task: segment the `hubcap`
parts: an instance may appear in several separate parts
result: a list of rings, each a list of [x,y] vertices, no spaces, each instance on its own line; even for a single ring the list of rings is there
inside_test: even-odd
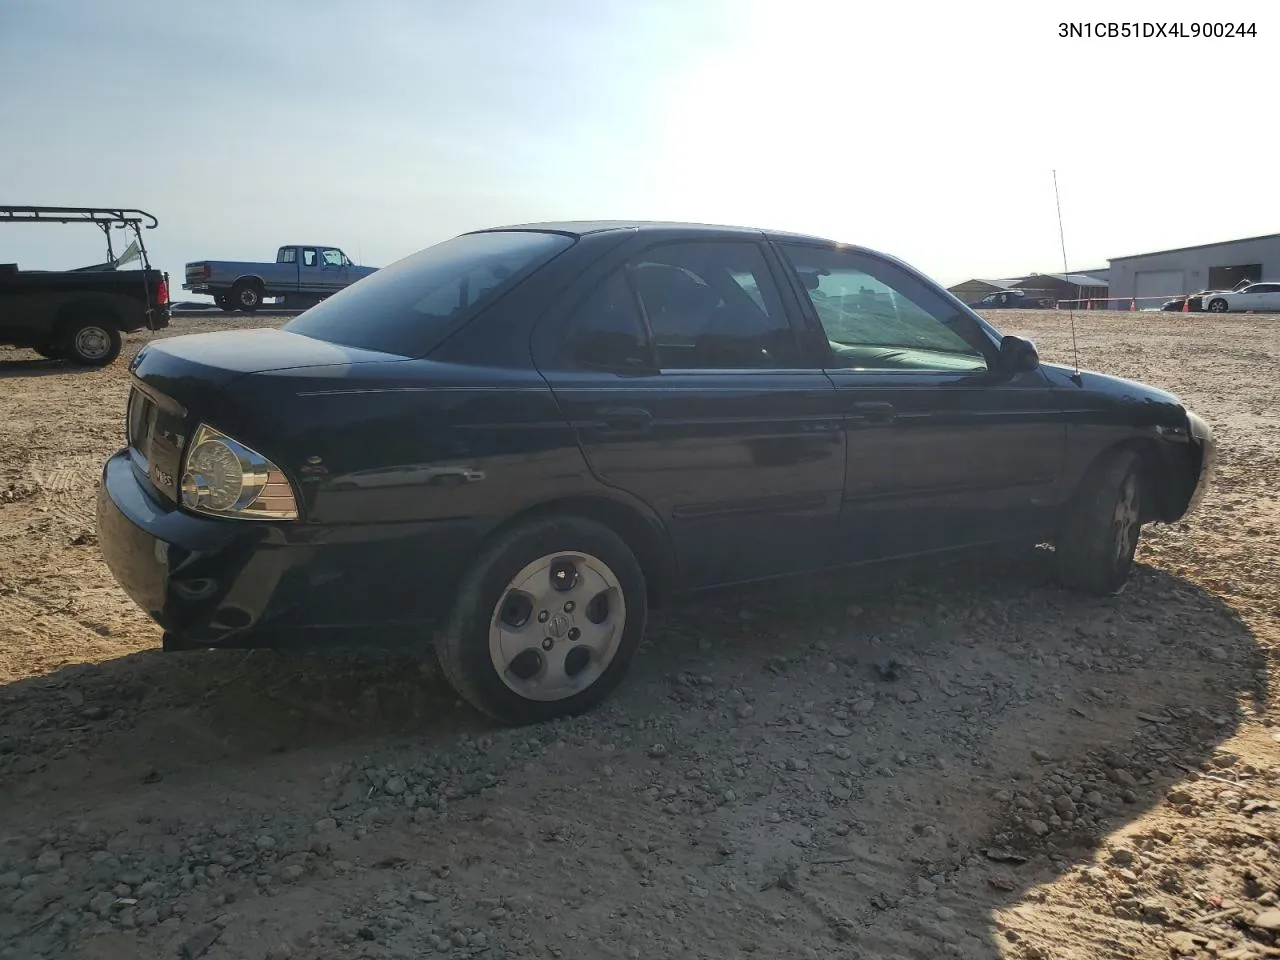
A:
[[[95,326],[81,328],[77,333],[75,339],[75,346],[77,354],[88,359],[98,359],[106,355],[110,348],[110,336],[105,329]]]
[[[255,290],[251,288],[247,288],[241,291],[239,299],[241,304],[245,306],[253,306],[257,304],[258,300],[258,296]]]
[[[590,687],[601,676],[615,657],[622,638],[626,612],[621,586],[615,574],[602,560],[580,552],[549,554],[527,565],[510,581],[494,609],[489,634],[489,651],[494,668],[510,690],[529,700],[552,701],[568,698]]]
[[[1121,486],[1113,517],[1113,525],[1115,533],[1116,562],[1123,563],[1130,557],[1135,549],[1139,526],[1139,509],[1137,483],[1136,477],[1131,473],[1125,479]]]

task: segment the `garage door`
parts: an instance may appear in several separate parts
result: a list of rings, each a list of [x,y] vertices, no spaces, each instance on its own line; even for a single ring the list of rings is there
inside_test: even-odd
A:
[[[1162,271],[1140,271],[1135,274],[1135,296],[1139,298],[1138,308],[1158,307],[1161,303],[1156,299],[1143,301],[1143,297],[1167,298],[1187,292],[1183,285],[1183,270],[1164,270]]]

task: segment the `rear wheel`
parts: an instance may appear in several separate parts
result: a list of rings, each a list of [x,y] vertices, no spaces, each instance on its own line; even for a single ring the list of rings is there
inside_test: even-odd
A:
[[[85,366],[104,366],[112,362],[120,352],[122,341],[121,333],[110,320],[94,317],[77,319],[68,324],[61,347],[67,357],[77,364]]]
[[[1144,489],[1141,458],[1132,450],[1120,450],[1107,455],[1086,476],[1069,510],[1056,546],[1060,580],[1068,587],[1099,595],[1113,595],[1123,588],[1130,574],[1141,531]]]
[[[261,306],[264,296],[262,286],[255,280],[240,280],[234,285],[230,294],[230,299],[236,309],[248,313],[254,312]]]
[[[1228,303],[1225,299],[1219,298],[1215,298],[1209,302],[1208,307],[1209,312],[1220,313],[1228,312]]]
[[[230,312],[234,311],[238,309],[236,305],[232,300],[229,294],[224,293],[216,295],[215,300],[216,305],[225,311]]]
[[[566,516],[536,520],[511,530],[477,560],[460,583],[454,609],[435,646],[445,676],[464,699],[489,716],[509,725],[532,723],[580,713],[598,704],[621,682],[640,644],[647,617],[646,581],[634,554],[613,531],[591,520]]]

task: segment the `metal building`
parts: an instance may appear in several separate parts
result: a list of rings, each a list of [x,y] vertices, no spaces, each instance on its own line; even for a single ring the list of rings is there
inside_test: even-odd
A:
[[[1016,289],[1018,284],[1017,279],[988,279],[974,278],[947,288],[954,295],[965,303],[976,302],[988,294],[1004,290]]]
[[[1243,281],[1280,281],[1280,233],[1264,236],[1160,251],[1111,259],[1109,276],[1112,307],[1127,309],[1131,298],[1138,298],[1138,308],[1157,308],[1162,300],[1205,290],[1230,290]]]

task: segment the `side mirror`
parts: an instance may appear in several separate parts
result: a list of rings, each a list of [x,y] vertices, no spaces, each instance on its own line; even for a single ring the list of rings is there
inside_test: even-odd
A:
[[[1040,361],[1037,350],[1031,341],[1011,335],[1003,337],[1000,344],[1000,363],[1003,370],[1009,373],[1020,373],[1032,371],[1038,367]]]

